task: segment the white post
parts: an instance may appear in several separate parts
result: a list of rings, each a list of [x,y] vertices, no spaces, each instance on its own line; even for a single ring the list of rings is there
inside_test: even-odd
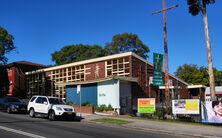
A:
[[[81,104],[82,103],[81,99],[82,101],[81,96],[81,85],[77,85],[77,93],[80,93],[80,118],[82,116],[81,113]]]
[[[82,116],[81,113],[81,102],[82,104],[81,97],[81,89],[80,91],[80,118]]]

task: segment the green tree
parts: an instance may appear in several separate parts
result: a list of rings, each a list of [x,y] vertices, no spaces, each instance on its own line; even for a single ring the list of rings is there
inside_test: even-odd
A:
[[[105,48],[107,52],[109,55],[121,53],[127,52],[131,51],[144,58],[144,59],[148,58],[149,47],[144,44],[139,38],[136,34],[128,33],[124,33],[122,34],[118,34],[114,35],[111,42],[106,43]]]
[[[215,86],[222,86],[222,71],[216,70],[215,68],[214,72],[215,76]]]
[[[97,45],[92,45],[94,46],[89,45],[78,44],[74,45],[71,45],[63,47],[60,51],[56,51],[53,53],[52,54],[52,61],[55,61],[56,65],[60,65],[69,63],[78,61],[90,59],[100,57],[107,55],[105,50],[101,47]]]
[[[190,84],[198,85],[199,84],[207,86],[209,86],[209,79],[208,69],[206,67],[202,67],[204,66],[199,67],[196,65],[191,65],[185,64],[181,66],[179,66],[179,67],[175,73],[175,77],[176,76],[181,79]],[[216,86],[221,86],[222,84],[222,71],[220,71],[215,68],[214,67],[215,80]]]
[[[190,84],[201,84],[202,77],[201,73],[200,73],[198,68],[197,65],[190,65],[186,64],[182,66],[179,66],[179,67],[175,73],[176,76],[181,79]]]
[[[5,55],[14,49],[15,49],[14,42],[13,44],[14,37],[10,34],[7,32],[7,30],[2,27],[0,27],[0,64],[6,64],[8,60],[6,56]]]
[[[194,16],[198,15],[200,11],[201,12],[202,12],[203,17],[204,27],[206,42],[207,53],[208,61],[208,66],[209,80],[211,95],[211,100],[215,100],[215,85],[214,74],[212,60],[212,55],[210,41],[208,25],[208,20],[207,16],[206,5],[215,3],[215,0],[187,0],[187,2],[189,6],[189,12]]]

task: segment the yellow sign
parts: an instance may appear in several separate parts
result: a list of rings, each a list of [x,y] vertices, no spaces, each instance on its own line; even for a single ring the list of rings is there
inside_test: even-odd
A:
[[[199,109],[199,101],[197,100],[186,100],[186,110],[189,111],[198,111]]]

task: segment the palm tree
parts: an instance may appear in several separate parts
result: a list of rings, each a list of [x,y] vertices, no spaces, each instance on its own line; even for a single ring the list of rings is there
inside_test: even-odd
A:
[[[206,9],[206,5],[215,3],[215,0],[187,0],[187,2],[189,6],[189,13],[190,13],[194,16],[198,15],[199,12],[201,12],[203,16],[204,27],[206,42],[207,53],[208,59],[208,70],[210,87],[211,95],[211,100],[215,100],[215,85],[213,69],[212,59],[212,55],[210,41],[208,26],[208,22]]]

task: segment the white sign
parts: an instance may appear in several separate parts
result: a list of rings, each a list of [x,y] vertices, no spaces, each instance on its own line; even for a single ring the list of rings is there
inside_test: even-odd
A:
[[[81,89],[81,85],[77,85],[77,94],[80,93]]]
[[[199,99],[181,99],[177,100],[172,100],[172,110],[173,114],[198,114],[200,113],[199,108]]]
[[[149,85],[152,84],[153,84],[153,77],[151,75],[149,78]]]

